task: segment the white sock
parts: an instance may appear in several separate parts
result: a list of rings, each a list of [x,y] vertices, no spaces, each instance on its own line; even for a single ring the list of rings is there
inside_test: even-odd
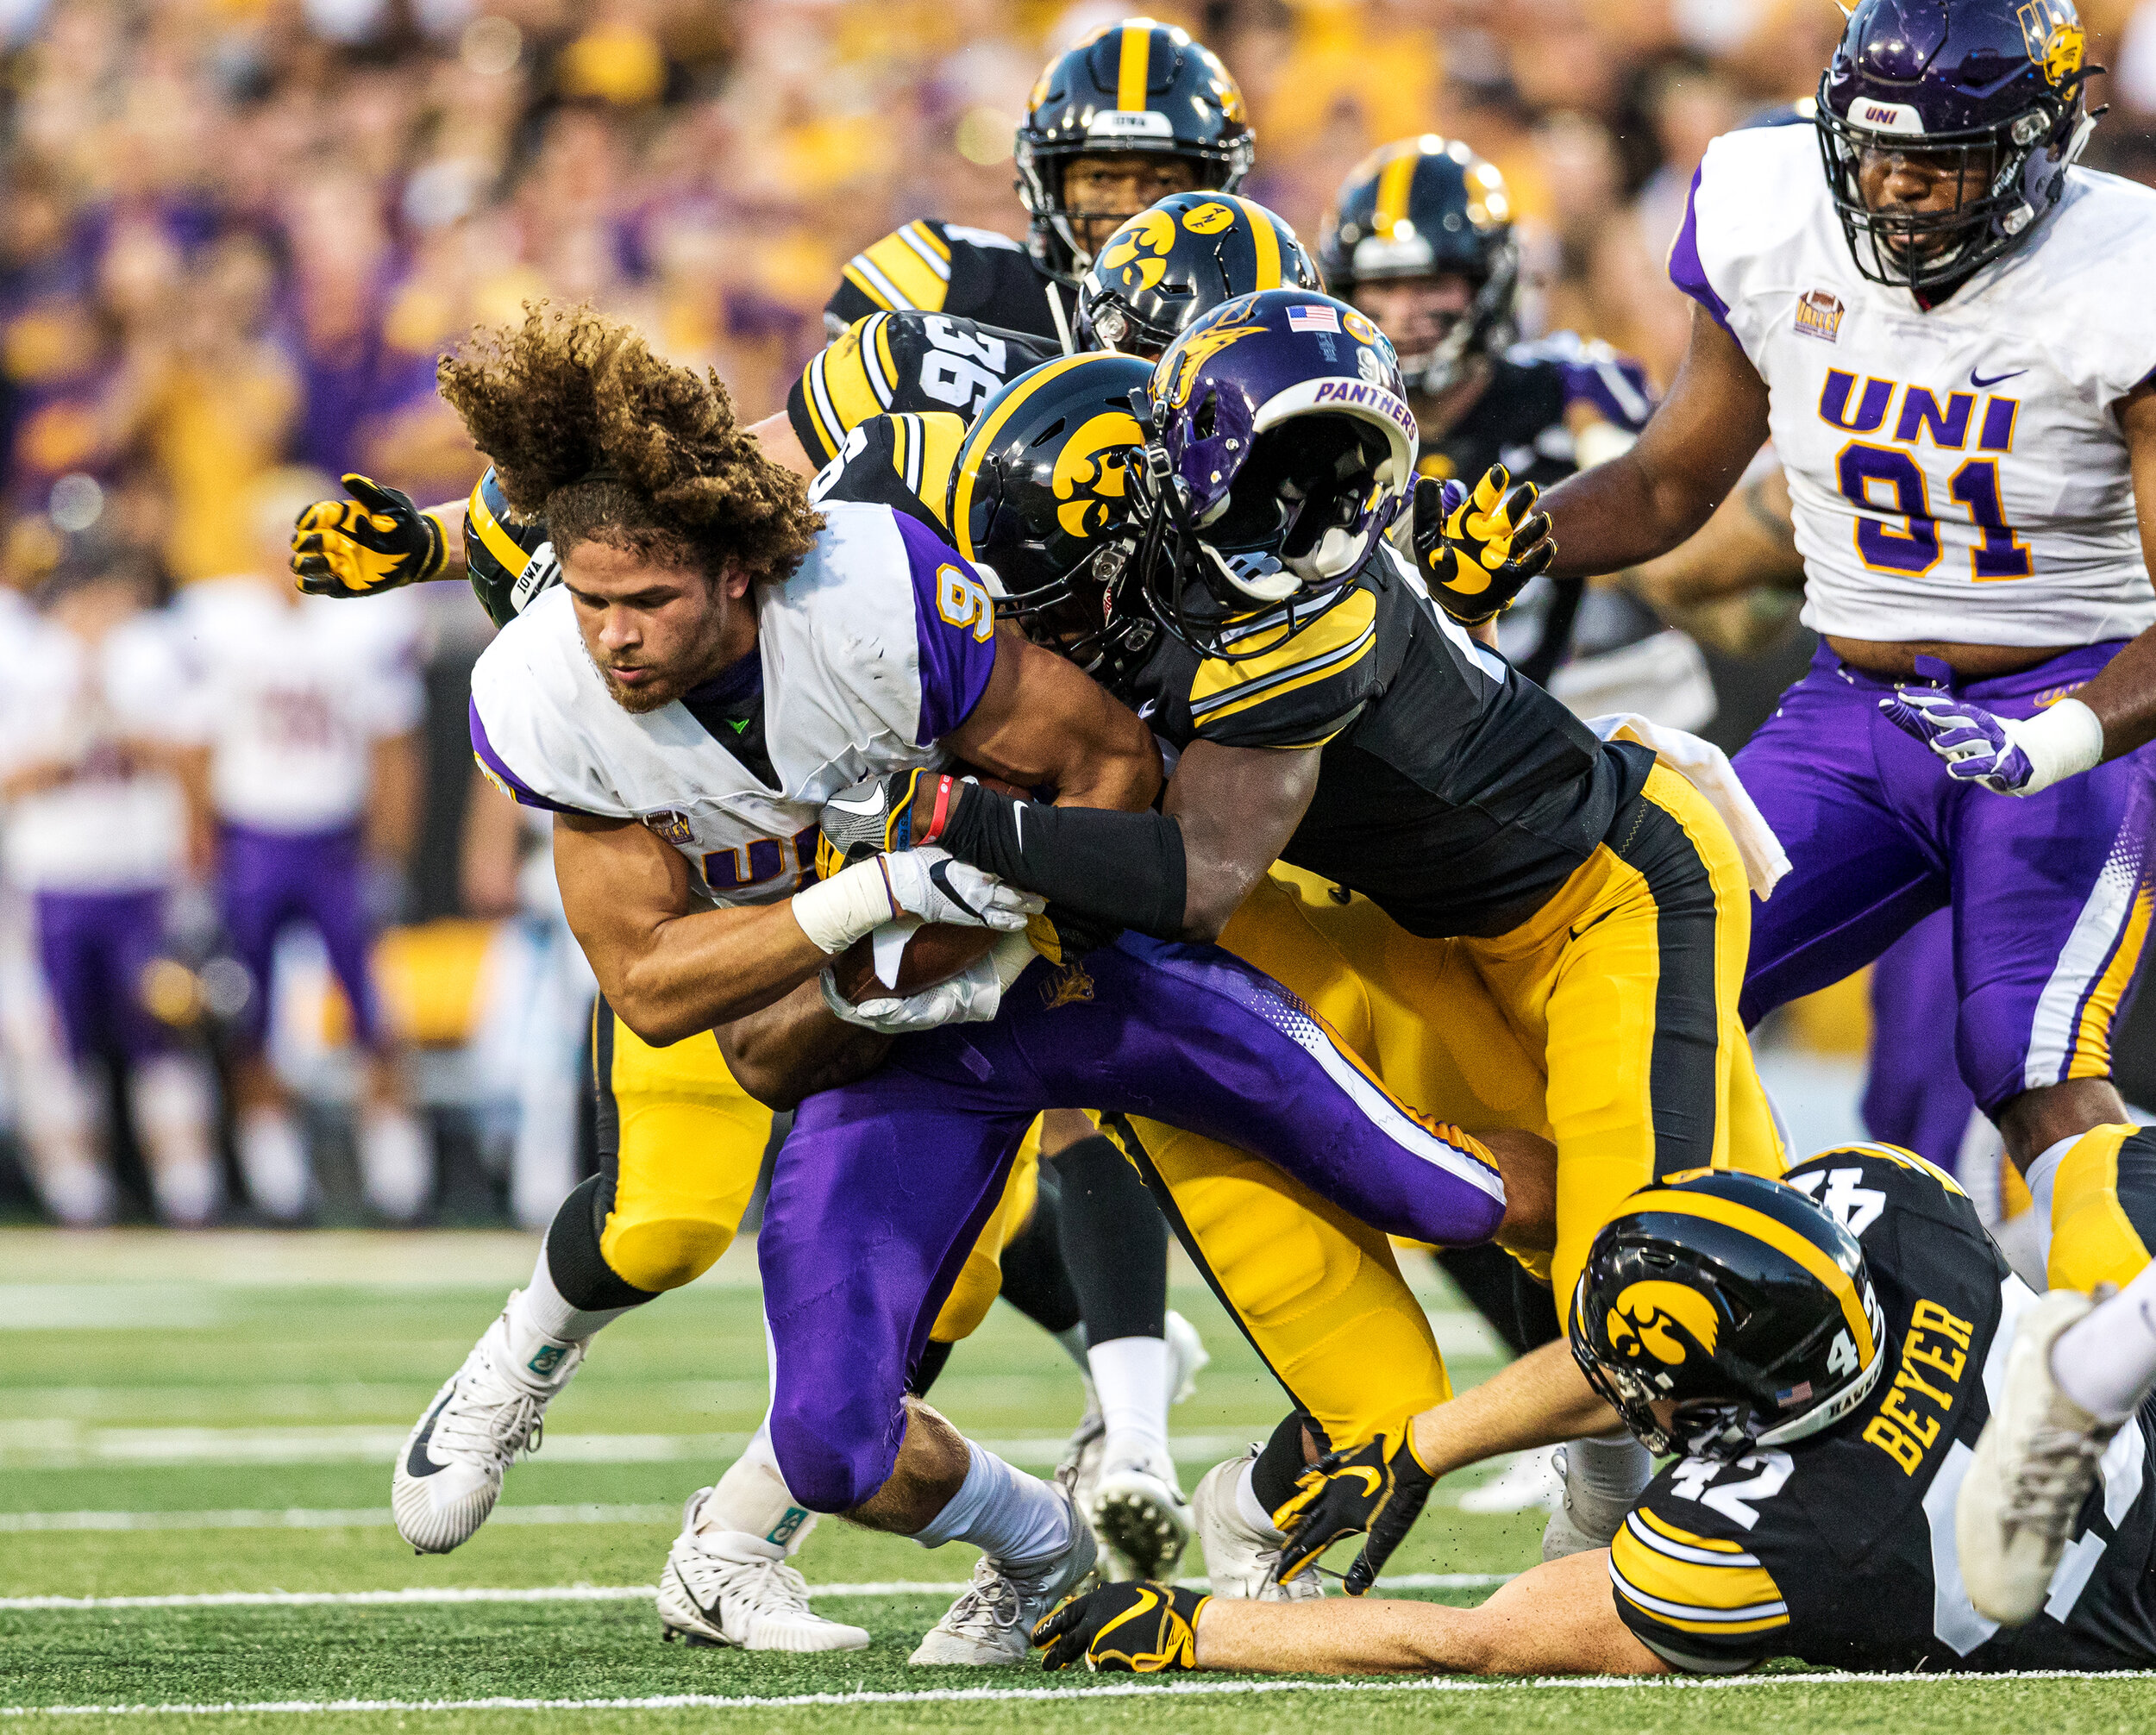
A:
[[[913,1537],[926,1549],[956,1539],[971,1544],[1001,1565],[1015,1569],[1053,1557],[1071,1545],[1071,1508],[1050,1485],[1015,1468],[969,1440],[970,1463],[961,1488],[937,1516]]]
[[[146,1159],[160,1216],[169,1223],[191,1226],[204,1224],[214,1214],[222,1193],[222,1177],[210,1139],[211,1106],[209,1080],[198,1064],[179,1055],[169,1055],[150,1060],[135,1070],[131,1080],[133,1119]]]
[[[363,1116],[359,1143],[363,1194],[368,1206],[393,1222],[408,1222],[418,1215],[433,1188],[433,1160],[430,1144],[416,1116],[400,1108],[375,1108]]]
[[[1093,1345],[1087,1358],[1099,1397],[1106,1432],[1103,1464],[1150,1463],[1168,1457],[1167,1415],[1170,1364],[1169,1345],[1161,1337],[1126,1337]]]
[[[2051,1351],[2052,1373],[2064,1394],[2101,1421],[2124,1421],[2156,1385],[2156,1264],[2152,1264],[2056,1339]]]
[[[1255,1492],[1253,1478],[1256,1460],[1253,1456],[1244,1463],[1235,1482],[1235,1509],[1237,1517],[1252,1533],[1267,1542],[1284,1541],[1284,1535],[1273,1525],[1270,1514]]]
[[[701,1541],[721,1544],[749,1544],[756,1553],[791,1555],[797,1552],[816,1523],[817,1515],[796,1503],[783,1478],[770,1443],[768,1417],[740,1457],[724,1473],[698,1508],[692,1527]]]
[[[632,1309],[580,1310],[561,1295],[552,1277],[546,1249],[542,1243],[531,1279],[509,1306],[509,1322],[511,1347],[520,1364],[530,1362],[530,1355],[544,1344],[568,1344],[586,1343],[601,1329]]]
[[[1573,1441],[1565,1447],[1566,1475],[1574,1521],[1588,1535],[1613,1537],[1626,1513],[1653,1478],[1653,1463],[1645,1447],[1626,1431]]]
[[[2024,1179],[2031,1193],[2034,1208],[2047,1230],[2051,1220],[2053,1190],[2058,1170],[2065,1155],[2085,1135],[2076,1134],[2058,1141],[2040,1154],[2025,1173]]]
[[[241,1118],[238,1131],[239,1161],[251,1200],[266,1215],[281,1223],[297,1219],[306,1211],[312,1191],[312,1180],[304,1139],[294,1117],[282,1106],[265,1106],[248,1109]]]

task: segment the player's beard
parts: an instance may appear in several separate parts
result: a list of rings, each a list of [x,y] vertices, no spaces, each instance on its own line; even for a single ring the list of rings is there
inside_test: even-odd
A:
[[[631,685],[623,683],[607,666],[595,656],[591,659],[613,700],[631,715],[650,714],[679,699],[699,684],[722,673],[726,609],[717,604],[705,614],[693,642],[683,646],[679,655],[662,661],[643,661],[634,666],[649,673],[646,679]]]

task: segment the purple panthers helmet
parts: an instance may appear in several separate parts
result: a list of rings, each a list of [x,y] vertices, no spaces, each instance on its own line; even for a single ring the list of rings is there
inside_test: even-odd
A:
[[[1132,570],[1144,586],[1146,606],[1167,629],[1206,655],[1229,656],[1230,623],[1306,599],[1336,600],[1400,510],[1413,480],[1419,436],[1394,348],[1366,315],[1316,291],[1278,289],[1228,300],[1186,330],[1156,362],[1144,393],[1149,455],[1135,512],[1142,536]]]
[[[2085,35],[2071,0],[1860,0],[1819,87],[1816,122],[1829,185],[1856,264],[1865,278],[1923,295],[1947,291],[2024,240],[2063,195],[2065,171],[2078,154],[2094,120],[2084,103]],[[1858,170],[1868,153],[1899,151],[1964,173],[1956,206],[1941,211],[1873,210],[1862,197]]]

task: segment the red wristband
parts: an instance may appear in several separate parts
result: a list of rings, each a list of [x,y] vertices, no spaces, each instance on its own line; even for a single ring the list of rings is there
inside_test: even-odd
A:
[[[946,773],[937,776],[930,822],[925,829],[916,834],[913,841],[917,844],[933,844],[940,836],[949,819],[956,780]]]

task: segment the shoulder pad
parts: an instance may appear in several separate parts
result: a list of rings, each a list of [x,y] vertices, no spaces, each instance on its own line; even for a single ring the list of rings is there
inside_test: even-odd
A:
[[[1285,609],[1271,611],[1228,636],[1228,648],[1242,654],[1237,659],[1211,658],[1200,663],[1193,680],[1188,702],[1193,729],[1200,737],[1227,745],[1297,748],[1319,746],[1352,722],[1369,697],[1376,667],[1376,598],[1368,587],[1357,584],[1316,617],[1297,626],[1288,619]]]
[[[1609,1569],[1620,1615],[1640,1640],[1679,1669],[1699,1673],[1733,1673],[1777,1652],[1777,1635],[1791,1625],[1789,1607],[1767,1567],[1743,1543],[1707,1529],[1689,1528],[1664,1517],[1644,1499],[1626,1517],[1612,1544]],[[1687,1502],[1686,1519],[1697,1522]]]
[[[1051,342],[963,316],[908,309],[866,316],[811,360],[788,395],[788,417],[805,449],[824,462],[837,454],[847,431],[873,416],[889,413],[955,414],[968,419],[1008,380],[1060,353]]]

